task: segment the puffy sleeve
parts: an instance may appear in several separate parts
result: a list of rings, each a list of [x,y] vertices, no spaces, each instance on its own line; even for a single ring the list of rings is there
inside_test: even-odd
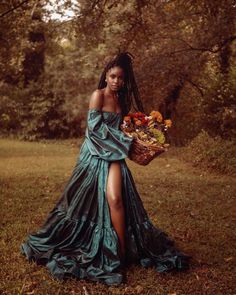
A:
[[[126,135],[120,130],[112,127],[105,123],[103,117],[102,112],[98,110],[94,109],[90,109],[88,112],[87,123],[87,127],[85,135],[88,148],[91,154],[98,157],[108,161],[113,161],[125,159],[128,155],[128,154],[133,138]]]

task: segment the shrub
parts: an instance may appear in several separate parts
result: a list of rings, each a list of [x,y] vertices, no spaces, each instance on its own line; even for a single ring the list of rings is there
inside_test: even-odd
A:
[[[84,119],[84,115],[77,112],[74,106],[73,113],[66,110],[66,103],[63,95],[57,95],[51,91],[50,86],[46,82],[42,83],[32,83],[26,88],[18,86],[13,87],[2,83],[0,93],[1,98],[0,105],[0,135],[15,135],[21,139],[34,140],[45,138],[49,139],[58,138],[62,138],[77,137],[83,134],[82,131],[82,123]]]
[[[219,135],[226,140],[235,138],[236,134],[236,108],[235,104],[236,82],[236,71],[232,70],[227,77],[221,74],[216,75],[215,79],[209,84],[209,88],[206,92],[204,96],[203,107],[203,113],[205,114],[204,123],[204,129],[212,136],[217,136]]]
[[[236,149],[235,142],[222,139],[221,137],[211,137],[206,131],[202,130],[191,142],[185,150],[186,151],[185,155],[185,159],[192,162],[196,166],[202,167],[203,168],[207,168],[215,171],[232,175],[236,175]]]

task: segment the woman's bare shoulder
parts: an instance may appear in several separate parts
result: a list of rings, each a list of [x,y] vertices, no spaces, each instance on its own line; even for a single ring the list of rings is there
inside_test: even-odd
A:
[[[93,108],[101,110],[100,109],[102,108],[103,104],[103,95],[104,97],[103,90],[101,89],[96,89],[91,95],[90,101],[89,104],[89,109]]]

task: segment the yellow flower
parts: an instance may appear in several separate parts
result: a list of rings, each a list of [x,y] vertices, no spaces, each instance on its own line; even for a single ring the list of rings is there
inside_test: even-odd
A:
[[[172,121],[169,119],[165,120],[164,122],[167,127],[171,127],[172,125]]]
[[[160,144],[164,144],[165,140],[165,136],[164,135],[161,131],[154,128],[149,130],[153,133],[153,134],[156,139]]]
[[[150,113],[150,117],[151,115],[154,120],[155,118],[157,122],[162,122],[163,118],[161,113],[157,111],[153,111]]]

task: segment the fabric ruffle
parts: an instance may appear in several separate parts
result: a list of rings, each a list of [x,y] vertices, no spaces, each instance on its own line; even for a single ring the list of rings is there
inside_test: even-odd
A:
[[[119,259],[117,235],[112,227],[104,227],[89,220],[84,216],[80,219],[74,220],[68,217],[66,213],[55,208],[50,214],[44,226],[38,232],[29,235],[27,242],[21,245],[21,252],[26,255],[27,259],[41,265],[46,265],[54,277],[58,279],[63,279],[67,277],[74,276],[83,279],[89,279],[95,281],[105,281],[109,278],[110,283],[118,283],[122,281],[122,275],[115,272],[119,270],[121,264]]]

